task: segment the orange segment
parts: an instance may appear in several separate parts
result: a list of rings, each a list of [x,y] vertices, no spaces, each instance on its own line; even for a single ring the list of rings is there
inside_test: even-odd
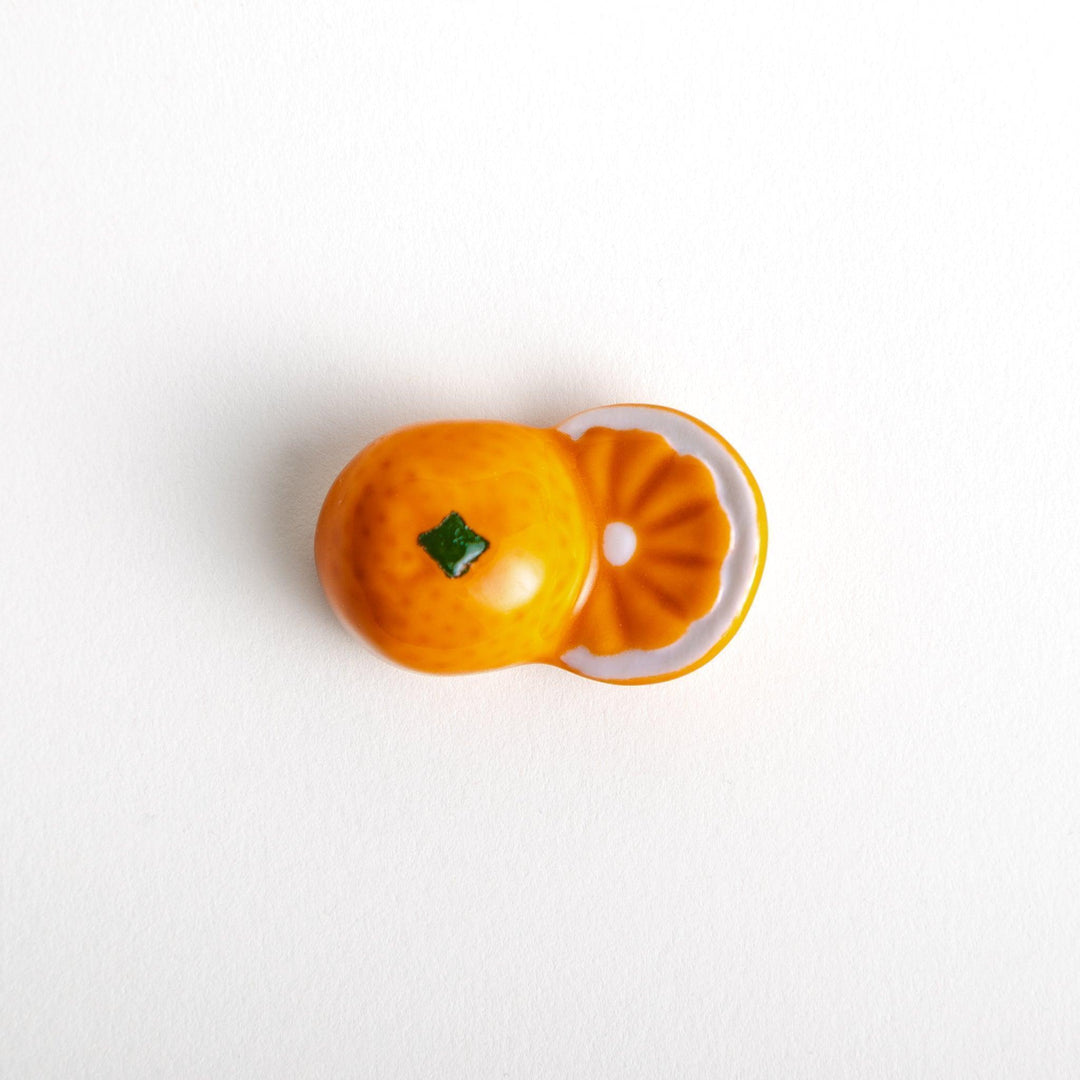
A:
[[[659,433],[639,430],[620,431],[598,426],[585,432],[576,443],[577,466],[585,483],[600,528],[614,521],[630,527],[637,542],[633,552],[623,566],[601,559],[594,588],[570,634],[572,646],[584,646],[597,655],[613,655],[629,649],[657,649],[672,644],[685,634],[688,625],[711,610],[719,591],[721,566],[730,541],[730,526],[717,497],[713,476],[698,458],[677,453]]]

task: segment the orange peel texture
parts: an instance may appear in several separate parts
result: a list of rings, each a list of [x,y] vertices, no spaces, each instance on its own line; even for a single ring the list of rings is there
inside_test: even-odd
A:
[[[729,641],[746,615],[760,579],[766,548],[766,518],[759,488],[742,460],[715,431],[686,414],[653,405],[617,405],[581,413],[552,430],[489,421],[432,423],[405,428],[372,442],[343,469],[326,497],[315,531],[315,559],[322,586],[337,616],[382,655],[406,667],[433,673],[472,672],[531,662],[551,663],[587,677],[614,683],[647,683],[673,678],[705,663]]]

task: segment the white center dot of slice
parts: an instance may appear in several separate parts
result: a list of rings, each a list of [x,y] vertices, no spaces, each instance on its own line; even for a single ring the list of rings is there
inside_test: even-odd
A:
[[[637,540],[636,535],[632,527],[622,522],[612,522],[606,525],[603,536],[603,553],[606,560],[614,566],[621,566],[628,562],[636,550]]]

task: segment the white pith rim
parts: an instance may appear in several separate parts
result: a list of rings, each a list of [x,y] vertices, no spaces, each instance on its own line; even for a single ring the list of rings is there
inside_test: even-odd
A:
[[[569,668],[591,678],[613,681],[653,678],[678,672],[701,660],[717,645],[743,611],[753,587],[761,551],[757,501],[743,465],[722,442],[684,415],[648,406],[623,405],[592,409],[569,418],[558,429],[575,440],[592,428],[602,427],[617,430],[643,430],[660,434],[677,453],[694,455],[708,467],[715,483],[717,495],[731,526],[730,546],[720,570],[720,588],[711,611],[689,625],[682,637],[671,645],[651,650],[632,649],[610,656],[593,654],[586,646],[577,646],[560,657]]]

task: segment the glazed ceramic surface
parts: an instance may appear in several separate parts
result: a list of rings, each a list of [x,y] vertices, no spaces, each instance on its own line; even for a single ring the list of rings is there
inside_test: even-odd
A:
[[[407,427],[374,441],[346,466],[326,496],[315,533],[315,562],[329,601],[341,619],[386,658],[411,668],[432,673],[472,672],[529,662],[550,663],[593,679],[616,683],[648,683],[680,676],[708,661],[731,639],[747,613],[760,579],[766,551],[766,517],[760,490],[741,458],[714,430],[684,413],[651,405],[619,405],[586,411],[549,430],[489,421],[445,422]]]

